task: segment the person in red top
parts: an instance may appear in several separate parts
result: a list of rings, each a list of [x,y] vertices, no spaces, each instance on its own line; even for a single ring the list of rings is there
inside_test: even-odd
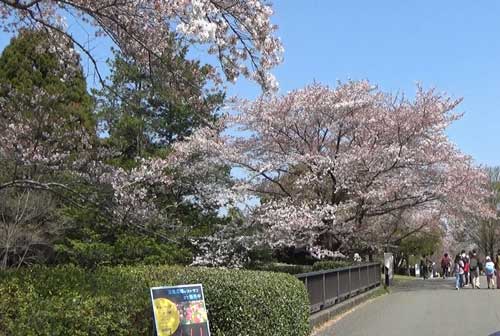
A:
[[[448,254],[446,252],[441,260],[441,264],[443,279],[444,279],[449,276],[449,271],[451,264],[451,260]]]
[[[469,256],[466,255],[463,259],[464,263],[464,286],[465,286],[469,285],[470,279],[469,275],[470,267],[470,261]]]

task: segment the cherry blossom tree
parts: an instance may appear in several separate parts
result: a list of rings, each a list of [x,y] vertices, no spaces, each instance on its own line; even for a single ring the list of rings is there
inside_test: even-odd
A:
[[[84,126],[71,118],[59,116],[53,111],[47,111],[48,105],[56,106],[59,99],[57,95],[51,95],[41,92],[28,98],[23,95],[14,96],[16,104],[11,104],[11,97],[0,101],[0,165],[3,173],[0,179],[0,191],[15,188],[48,191],[79,207],[93,206],[99,208],[114,224],[134,227],[170,240],[163,230],[175,228],[178,224],[176,218],[171,218],[168,207],[162,206],[156,202],[156,194],[164,192],[175,193],[182,189],[187,196],[179,202],[195,202],[199,204],[216,208],[223,206],[232,200],[227,188],[227,175],[221,171],[222,167],[210,157],[203,157],[183,142],[174,145],[169,153],[163,157],[142,158],[135,167],[129,170],[106,163],[118,154],[111,152],[96,143],[95,135],[89,134]],[[22,114],[27,110],[44,117],[36,119],[27,119]],[[81,191],[81,186],[96,186],[98,195],[93,188],[91,193]],[[174,207],[181,205],[177,203],[168,205]]]
[[[83,104],[89,100],[78,53],[74,52],[72,40],[62,33],[56,33],[59,44],[54,47],[46,36],[38,31],[25,31],[13,40],[12,44],[22,44],[17,49],[24,51],[29,50],[29,55],[12,52],[12,45],[7,48],[1,59],[2,70],[8,73],[11,83],[6,80],[1,87],[0,110],[0,192],[15,188],[22,190],[42,190],[55,195],[64,202],[79,207],[96,209],[113,225],[127,226],[170,239],[166,232],[182,226],[181,220],[175,217],[175,210],[195,204],[203,211],[217,209],[225,202],[227,193],[219,192],[223,185],[228,182],[228,174],[223,167],[211,165],[203,156],[182,150],[183,143],[155,146],[158,153],[132,157],[133,165],[125,168],[116,164],[116,159],[124,154],[97,137],[96,122],[92,119],[91,104]],[[182,97],[197,106],[198,98],[192,96],[193,88]],[[18,77],[21,71],[27,84],[18,88],[13,83],[21,82]],[[17,58],[22,65],[22,71],[10,69]],[[205,79],[198,79],[197,88],[204,94]],[[79,99],[74,81],[80,84],[78,93],[83,92],[86,99]],[[174,100],[166,101],[162,106],[172,106]],[[158,139],[151,131],[144,136]],[[36,80],[30,78],[30,70],[36,73]],[[151,114],[158,115],[156,111],[151,107]],[[184,60],[181,54],[176,64]],[[194,69],[197,65],[186,62]],[[207,109],[206,115],[214,112]],[[196,76],[197,72],[193,71],[191,76]],[[62,87],[66,90],[55,90]]]
[[[56,32],[66,35],[93,62],[102,83],[103,81],[97,67],[97,62],[92,50],[85,39],[80,38],[68,29],[68,21],[81,23],[81,27],[88,24],[95,27],[97,37],[107,36],[125,53],[134,57],[145,64],[164,50],[173,31],[191,44],[205,46],[208,53],[214,55],[219,61],[221,72],[231,81],[242,75],[257,81],[266,90],[276,87],[276,83],[269,70],[281,62],[282,47],[278,38],[274,36],[277,27],[271,23],[272,8],[268,2],[263,0],[108,0],[99,1],[77,0],[64,1],[52,0],[1,0],[0,5],[0,18],[4,30],[16,32],[20,27],[32,27],[45,29],[50,37]],[[55,46],[59,43],[56,36],[52,39]]]
[[[225,78],[233,82],[239,75],[257,81],[265,91],[275,89],[278,85],[269,71],[282,60],[282,46],[275,34],[276,26],[271,23],[272,8],[267,1],[260,0],[242,1],[211,0],[125,1],[19,1],[1,0],[0,5],[0,23],[5,32],[17,32],[25,27],[45,32],[53,52],[61,56],[61,62],[79,58],[75,48],[88,57],[94,66],[100,81],[104,84],[92,46],[88,43],[93,37],[81,38],[81,32],[69,28],[75,23],[82,28],[90,26],[96,38],[106,37],[111,39],[124,55],[133,59],[140,65],[147,67],[160,59],[163,52],[172,46],[171,39],[179,40],[179,45],[198,46],[218,60],[218,70],[212,71],[210,78],[217,85]],[[34,168],[37,172],[37,179],[33,175],[11,176],[0,181],[0,190],[14,187],[19,188],[41,189],[59,194],[77,204],[94,204],[113,217],[113,222],[151,230],[149,218],[174,226],[176,222],[166,217],[154,198],[154,189],[169,189],[175,192],[176,188],[188,189],[192,194],[181,201],[218,204],[226,201],[230,193],[220,192],[212,173],[221,169],[208,166],[209,161],[195,152],[182,152],[181,145],[159,158],[142,158],[139,165],[129,171],[109,165],[109,153],[95,142],[95,134],[84,127],[64,128],[52,128],[52,132],[37,134],[36,125],[26,120],[22,111],[39,110],[45,107],[40,101],[56,101],[60,98],[37,88],[33,95],[24,99],[15,107],[11,104],[15,99],[8,98],[0,107],[0,157],[2,164]],[[84,194],[79,189],[55,176],[75,177],[85,184],[103,183],[111,187],[111,195],[106,202],[94,194]],[[172,76],[186,84],[196,85],[178,69],[171,68]],[[66,125],[69,119],[46,118],[44,125]],[[205,97],[188,97],[192,102]],[[11,91],[11,97],[19,96],[19,92]],[[43,111],[48,117],[54,114]],[[77,61],[75,69],[81,69]],[[65,74],[60,74],[63,82]],[[197,156],[196,164],[192,159]]]
[[[488,188],[491,192],[488,200],[488,204],[493,216],[486,218],[471,214],[459,219],[455,222],[449,224],[455,227],[458,226],[461,230],[451,231],[449,239],[451,248],[457,253],[459,249],[466,248],[474,248],[486,255],[493,255],[499,246],[498,242],[500,237],[500,222],[499,218],[500,208],[500,167],[487,167],[488,178],[489,178]],[[464,225],[464,223],[468,223],[473,225]]]
[[[454,110],[461,101],[418,87],[414,99],[382,92],[367,81],[350,81],[333,89],[316,83],[282,96],[264,96],[254,102],[242,101],[237,105],[240,114],[227,116],[222,127],[232,131],[218,137],[219,131],[205,128],[192,137],[191,145],[247,173],[236,186],[237,190],[260,197],[261,203],[251,214],[250,220],[263,228],[263,235],[258,239],[264,239],[272,245],[308,246],[331,251],[349,249],[361,241],[370,246],[379,246],[400,240],[406,236],[429,227],[438,226],[441,219],[468,213],[488,216],[490,212],[485,204],[487,178],[485,173],[474,165],[472,159],[458,150],[450,141],[445,132],[448,126],[461,117]]]

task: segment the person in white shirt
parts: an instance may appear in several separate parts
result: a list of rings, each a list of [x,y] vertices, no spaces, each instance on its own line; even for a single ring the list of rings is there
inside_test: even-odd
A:
[[[455,266],[455,270],[456,285],[456,289],[459,290],[459,288],[463,287],[463,283],[464,283],[463,279],[464,273],[464,263],[460,255],[457,255],[454,262]]]

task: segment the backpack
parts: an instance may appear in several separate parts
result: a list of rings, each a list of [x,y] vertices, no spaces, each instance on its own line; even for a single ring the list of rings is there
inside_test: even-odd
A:
[[[478,263],[479,265],[477,257],[471,257],[470,262],[470,269],[474,271],[478,268]]]
[[[485,266],[485,270],[487,275],[492,275],[494,272],[494,263],[492,262],[487,262]]]

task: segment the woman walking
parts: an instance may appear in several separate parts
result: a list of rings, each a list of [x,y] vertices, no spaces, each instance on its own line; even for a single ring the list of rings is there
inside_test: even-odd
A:
[[[445,253],[441,261],[442,274],[443,278],[444,279],[448,277],[449,275],[449,269],[451,262],[450,257],[449,259],[448,253]]]
[[[464,263],[464,281],[463,286],[468,286],[469,284],[469,277],[470,263],[469,256],[465,255],[462,259]]]
[[[463,287],[464,264],[462,259],[460,255],[457,255],[455,259],[455,267],[454,272],[455,270],[456,286],[456,290],[458,290],[462,287]]]

